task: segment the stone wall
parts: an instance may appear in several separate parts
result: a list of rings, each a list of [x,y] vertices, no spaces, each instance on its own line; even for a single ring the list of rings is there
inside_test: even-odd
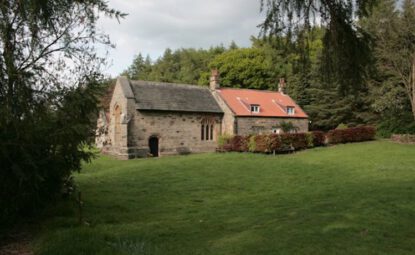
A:
[[[308,119],[290,118],[285,118],[263,117],[236,117],[236,134],[240,135],[259,134],[264,134],[271,133],[273,128],[279,125],[283,121],[287,122],[291,122],[298,128],[298,132],[308,132]]]
[[[221,132],[221,124],[222,114],[194,113],[154,111],[136,111],[128,125],[128,150],[129,158],[136,157],[146,157],[150,151],[149,146],[149,137],[156,136],[159,140],[159,156],[165,155],[182,154],[204,152],[214,152],[217,146],[217,139]],[[214,125],[213,140],[201,140],[201,127],[202,123],[208,122]]]
[[[134,109],[135,104],[135,100],[133,95],[131,89],[127,79],[123,78],[119,78],[115,86],[110,104],[107,145],[101,149],[104,152],[113,155],[119,158],[126,159],[128,158],[128,124],[132,116],[131,109]]]
[[[234,115],[232,111],[218,93],[217,91],[212,91],[212,94],[216,100],[223,111],[224,113],[222,121],[222,130],[221,134],[226,134],[230,135],[234,134],[235,130],[235,124],[236,124]]]

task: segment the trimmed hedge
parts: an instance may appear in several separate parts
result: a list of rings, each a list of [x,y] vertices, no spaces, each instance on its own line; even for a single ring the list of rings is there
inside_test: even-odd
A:
[[[267,135],[255,135],[257,136],[252,136],[252,138],[255,143],[255,147],[253,151],[255,152],[259,152],[266,153],[270,151],[269,146],[269,136]]]
[[[312,142],[314,147],[323,146],[325,145],[325,142],[326,138],[324,132],[320,131],[313,131],[311,132],[313,141]]]
[[[225,140],[225,142],[223,146],[223,150],[226,151],[230,151],[243,152],[248,151],[249,136],[244,136],[236,135],[234,136],[229,138]]]
[[[296,151],[314,147],[323,146],[327,144],[334,144],[365,141],[374,139],[376,132],[375,128],[368,126],[359,127],[332,130],[325,134],[321,131],[315,131],[307,133],[300,133],[270,134],[258,135],[242,136],[238,135],[221,140],[220,147],[220,151],[252,152],[265,153],[277,152],[278,153]]]
[[[367,126],[363,126],[361,127],[357,127],[344,129],[340,129],[330,130],[327,134],[328,145],[329,144],[337,144],[341,143],[358,142],[372,140],[376,137],[375,136],[376,132],[374,127]]]
[[[289,133],[285,133],[287,134],[282,134],[280,135],[281,143],[282,144],[279,150],[282,151],[287,151],[302,150],[307,148],[308,146],[307,138],[306,133],[295,133],[291,134]]]

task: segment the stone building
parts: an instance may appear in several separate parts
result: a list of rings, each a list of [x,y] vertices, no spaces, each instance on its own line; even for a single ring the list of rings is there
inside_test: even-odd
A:
[[[279,127],[282,122],[291,122],[297,128],[297,132],[307,132],[309,123],[307,114],[287,95],[283,92],[285,84],[283,79],[280,80],[279,91],[269,91],[248,89],[220,88],[219,83],[219,76],[217,71],[213,71],[211,76],[210,87],[212,93],[224,112],[222,133],[244,135],[254,134],[281,133],[282,131]]]
[[[142,81],[133,81],[123,77],[118,77],[113,93],[109,108],[109,113],[101,113],[98,122],[97,144],[105,152],[124,159],[139,157],[194,153],[215,151],[218,137],[223,134],[237,134],[244,135],[258,133],[282,132],[278,127],[281,121],[290,121],[298,128],[298,132],[308,132],[308,117],[302,110],[289,96],[283,93],[283,82],[280,82],[280,91],[264,91],[245,89],[220,88],[218,71],[213,70],[209,87],[179,84]]]

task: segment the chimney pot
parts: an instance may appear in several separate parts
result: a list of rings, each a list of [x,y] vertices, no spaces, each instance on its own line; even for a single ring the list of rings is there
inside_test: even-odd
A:
[[[280,78],[279,80],[278,91],[283,94],[284,93],[285,85],[286,87],[285,80],[284,78]]]
[[[216,68],[211,70],[210,85],[210,89],[213,91],[219,88],[220,88],[219,79],[219,73],[218,68],[217,70]]]

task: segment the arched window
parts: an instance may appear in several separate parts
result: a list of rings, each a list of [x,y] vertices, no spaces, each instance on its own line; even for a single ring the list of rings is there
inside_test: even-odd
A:
[[[215,120],[212,118],[203,118],[201,122],[201,140],[213,140],[214,134],[213,135],[214,130],[214,126]]]
[[[209,126],[207,123],[206,128],[205,132],[206,131],[205,133],[206,135],[205,134],[206,140],[209,140]]]

